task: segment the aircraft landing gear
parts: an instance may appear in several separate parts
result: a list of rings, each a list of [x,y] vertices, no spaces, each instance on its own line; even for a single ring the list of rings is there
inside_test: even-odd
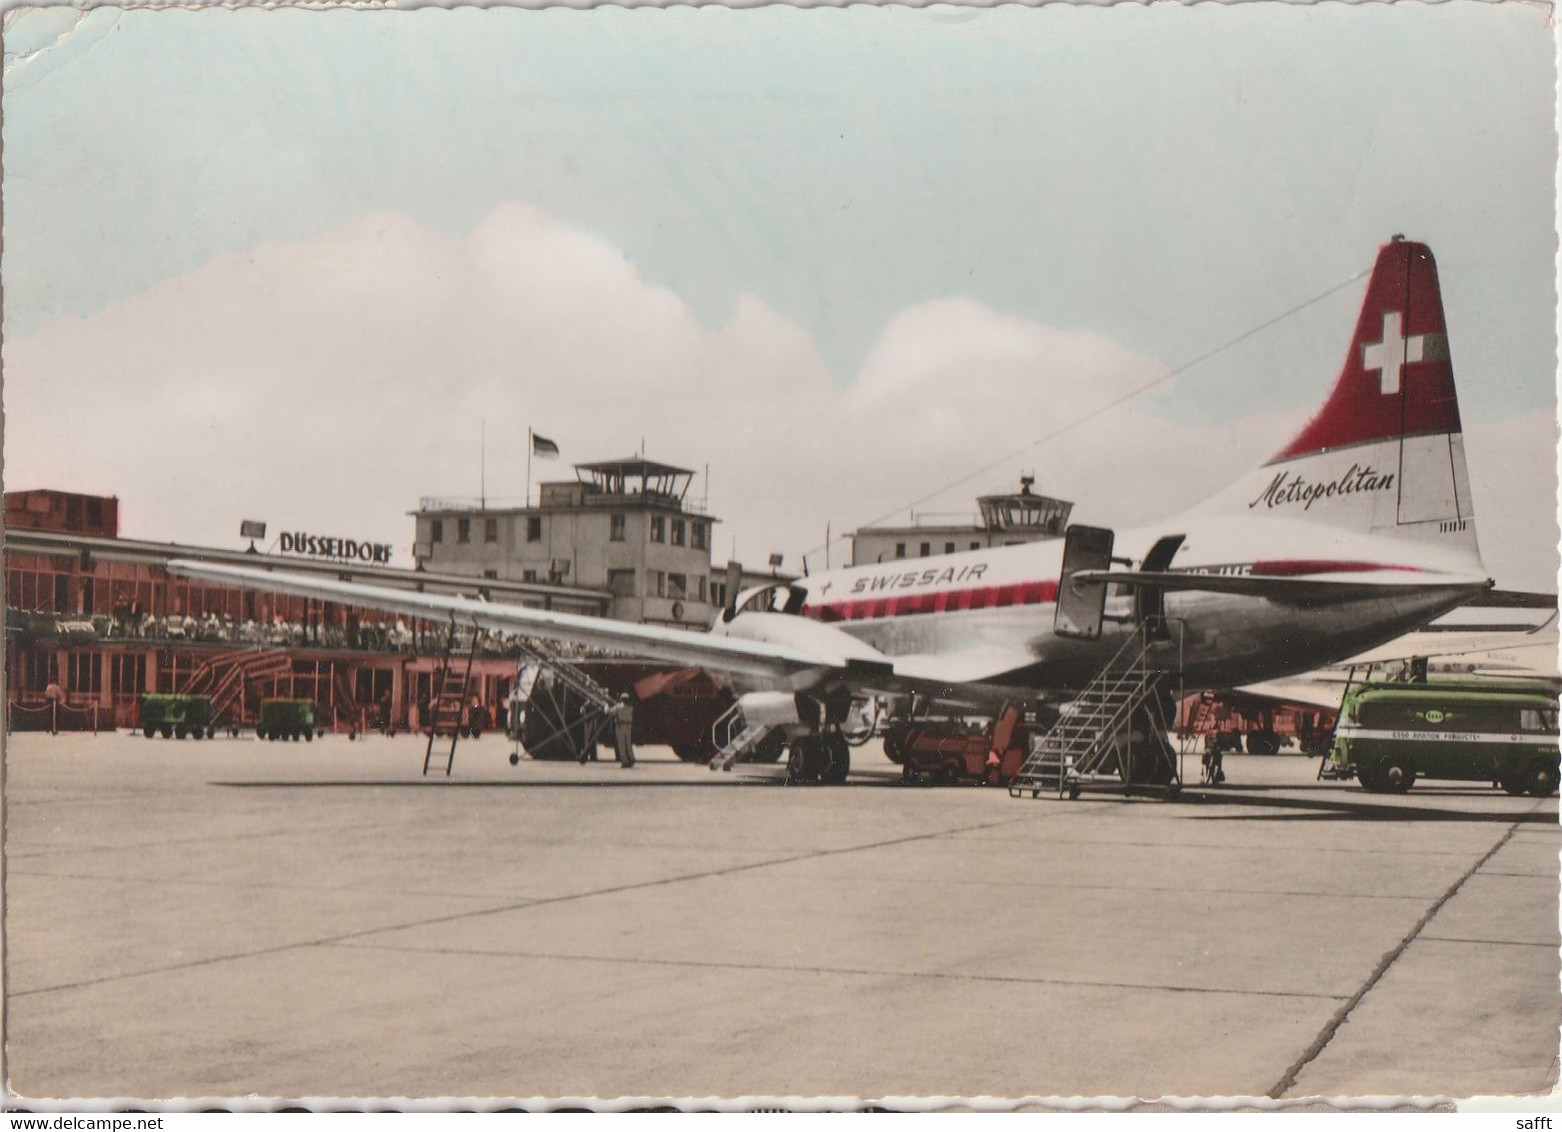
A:
[[[787,785],[840,784],[846,780],[850,769],[850,746],[840,732],[832,730],[823,734],[805,734],[792,739],[787,762]]]

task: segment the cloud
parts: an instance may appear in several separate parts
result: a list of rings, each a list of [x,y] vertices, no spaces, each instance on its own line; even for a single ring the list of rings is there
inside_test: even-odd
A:
[[[1237,419],[1203,429],[1171,424],[1124,404],[1076,426],[1073,422],[1159,376],[1162,366],[1094,332],[1039,326],[955,296],[905,309],[886,326],[852,383],[836,384],[805,329],[753,296],[741,297],[725,326],[704,326],[674,292],[647,280],[616,248],[527,204],[505,204],[464,237],[433,231],[396,214],[375,214],[319,239],[223,257],[97,314],[6,343],[7,487],[48,486],[120,495],[127,535],[234,546],[239,519],[387,541],[410,552],[412,511],[421,495],[477,495],[484,435],[489,498],[518,501],[525,489],[527,427],[558,440],[567,462],[646,454],[711,474],[693,489],[719,518],[714,555],[761,563],[772,550],[796,554],[894,509],[970,513],[975,494],[1012,488],[1021,469],[1037,472],[1040,490],[1078,501],[1078,519],[1124,526],[1190,505],[1272,453],[1299,422],[1287,417]],[[1497,538],[1503,553],[1538,560],[1522,527]],[[1538,443],[1532,429],[1497,441],[1498,459]],[[532,480],[571,474],[564,463],[536,463]]]

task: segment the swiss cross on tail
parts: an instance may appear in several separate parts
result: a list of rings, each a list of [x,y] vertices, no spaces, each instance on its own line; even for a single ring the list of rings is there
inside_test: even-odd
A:
[[[1331,395],[1319,413],[1270,463],[1345,447],[1407,437],[1459,433],[1461,429],[1435,262],[1427,245],[1397,239],[1381,249],[1365,297],[1351,347]]]
[[[1385,395],[1399,394],[1404,365],[1424,361],[1447,360],[1446,335],[1428,334],[1405,337],[1402,330],[1404,313],[1398,310],[1384,313],[1381,341],[1363,346],[1363,367],[1369,371],[1376,370],[1381,372],[1381,393]]]
[[[1208,502],[1204,510],[1301,521],[1369,535],[1436,546],[1440,554],[1478,563],[1472,503],[1437,269],[1428,247],[1398,237],[1380,249],[1337,381],[1317,414],[1267,464]]]

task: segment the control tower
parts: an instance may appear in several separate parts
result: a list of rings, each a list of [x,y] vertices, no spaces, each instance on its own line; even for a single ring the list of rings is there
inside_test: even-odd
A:
[[[910,525],[864,527],[853,534],[852,566],[1062,538],[1074,503],[1033,492],[1034,476],[1021,476],[1019,491],[979,497],[977,521],[953,522],[954,516],[936,513],[913,514]]]
[[[550,582],[607,591],[613,596],[609,615],[618,619],[705,628],[714,615],[709,586],[712,518],[688,497],[694,471],[638,457],[575,465],[576,479],[541,483],[537,505],[497,507],[470,500],[423,499],[414,514],[417,528],[414,556],[425,569],[511,580]]]

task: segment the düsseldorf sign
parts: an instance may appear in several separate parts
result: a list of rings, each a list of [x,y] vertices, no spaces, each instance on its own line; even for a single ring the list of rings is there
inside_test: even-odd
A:
[[[278,547],[279,553],[378,564],[389,564],[393,548],[389,544],[377,543],[340,537],[325,537],[303,532],[284,532],[279,536]]]

